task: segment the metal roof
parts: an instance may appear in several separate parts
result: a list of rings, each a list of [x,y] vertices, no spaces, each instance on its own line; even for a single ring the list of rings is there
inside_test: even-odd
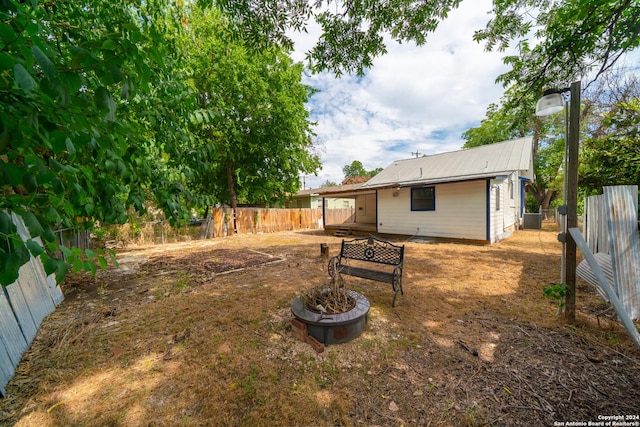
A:
[[[395,161],[374,177],[359,187],[360,190],[392,186],[403,186],[444,182],[460,181],[484,178],[506,174],[516,171],[530,171],[529,175],[533,176],[532,163],[532,137],[525,137],[517,139],[456,151],[403,160]]]

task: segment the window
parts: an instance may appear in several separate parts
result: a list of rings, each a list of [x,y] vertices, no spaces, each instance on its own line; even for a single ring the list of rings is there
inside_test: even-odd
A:
[[[422,188],[411,188],[411,211],[435,211],[435,187],[426,187]]]
[[[500,186],[496,186],[495,189],[495,201],[496,211],[499,211],[501,208],[501,191]]]
[[[514,183],[513,179],[510,178],[509,181],[509,190],[510,198],[513,199],[514,199]]]

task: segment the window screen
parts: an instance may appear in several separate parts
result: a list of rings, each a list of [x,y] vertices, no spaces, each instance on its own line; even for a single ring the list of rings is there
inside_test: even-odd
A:
[[[411,211],[431,211],[435,210],[435,187],[426,187],[422,188],[411,188]]]

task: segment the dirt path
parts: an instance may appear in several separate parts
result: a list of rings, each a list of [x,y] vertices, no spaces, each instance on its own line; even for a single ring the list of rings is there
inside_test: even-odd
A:
[[[540,287],[559,281],[560,247],[548,225],[546,230],[516,232],[510,239],[489,247],[442,243],[406,243],[404,296],[399,296],[396,308],[391,308],[392,291],[388,285],[347,277],[348,286],[368,297],[371,307],[366,333],[350,343],[327,347],[321,355],[292,337],[290,305],[296,294],[328,281],[326,262],[320,256],[320,243],[328,243],[331,255],[338,253],[340,239],[309,232],[246,236],[141,248],[130,248],[117,254],[122,268],[100,272],[97,277],[73,276],[62,286],[67,300],[46,320],[7,388],[8,397],[0,402],[0,424],[21,426],[172,425],[553,425],[557,422],[595,422],[599,416],[640,416],[640,356],[604,302],[582,283],[578,290],[576,325],[565,325],[552,302],[544,298]]]

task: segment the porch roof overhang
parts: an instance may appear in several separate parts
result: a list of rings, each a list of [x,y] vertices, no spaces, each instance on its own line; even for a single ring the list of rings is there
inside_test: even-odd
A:
[[[346,185],[330,187],[327,187],[315,189],[315,192],[321,197],[328,198],[333,197],[337,198],[346,197],[353,197],[367,193],[375,194],[375,190],[367,189],[361,190],[363,184],[349,184],[351,185]]]
[[[369,194],[375,194],[376,189],[365,189],[361,190],[353,190],[341,192],[329,192],[325,193],[323,192],[319,192],[319,196],[325,198],[353,198],[357,196]]]

